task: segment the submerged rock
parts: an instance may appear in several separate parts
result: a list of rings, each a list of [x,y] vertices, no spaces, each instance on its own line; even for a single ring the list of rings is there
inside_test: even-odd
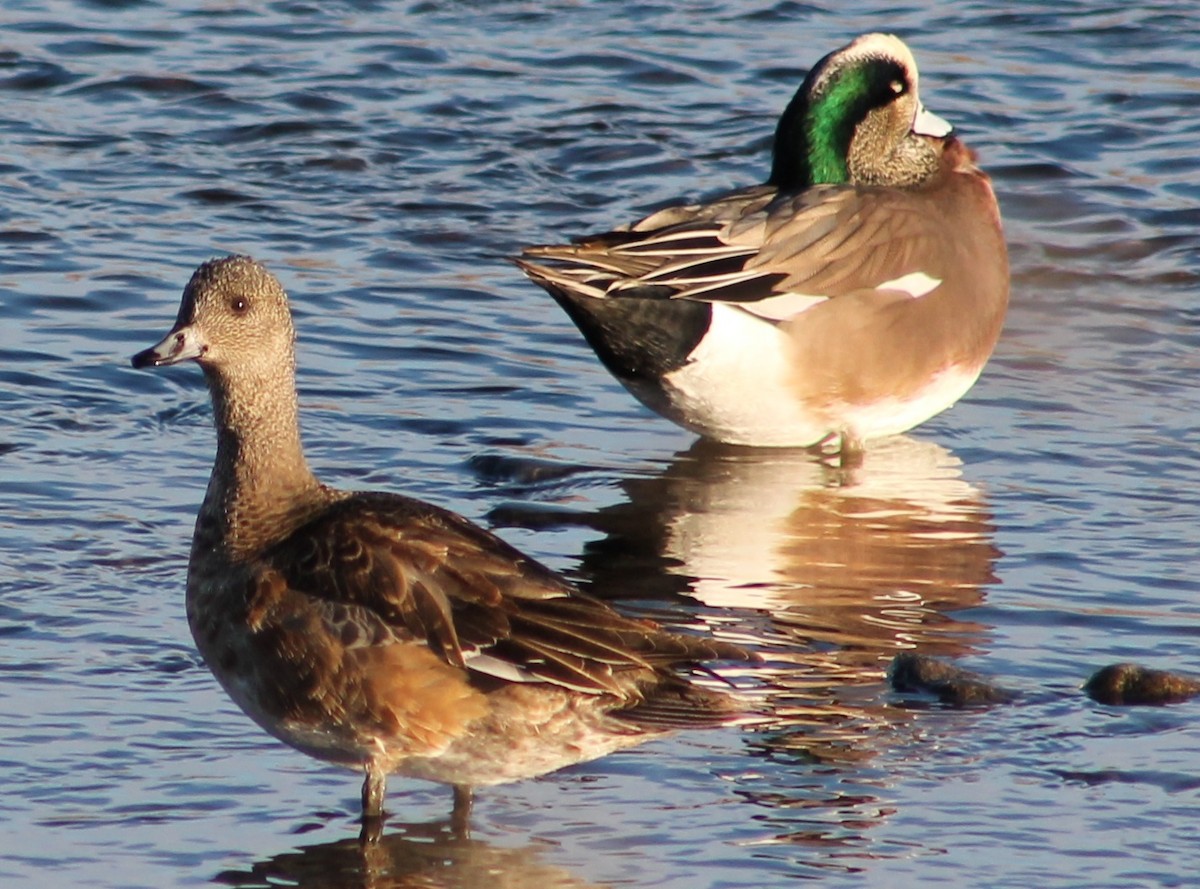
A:
[[[1200,693],[1200,680],[1167,671],[1151,669],[1132,663],[1119,663],[1101,668],[1084,684],[1083,689],[1092,699],[1100,703],[1117,706],[1144,705],[1159,705],[1186,701]]]
[[[940,703],[960,708],[1006,703],[1016,700],[1017,693],[994,684],[981,675],[952,665],[928,656],[909,651],[895,656],[887,672],[892,686],[896,691],[934,694]]]

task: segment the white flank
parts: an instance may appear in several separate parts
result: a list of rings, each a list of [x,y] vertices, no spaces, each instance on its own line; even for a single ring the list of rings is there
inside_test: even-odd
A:
[[[954,404],[970,389],[982,371],[982,365],[976,369],[950,368],[934,376],[917,396],[909,399],[890,398],[845,409],[842,414],[846,426],[854,430],[862,440],[868,440],[901,433],[917,426]]]
[[[777,325],[730,304],[714,303],[710,330],[689,357],[689,363],[662,379],[667,403],[660,397],[645,401],[698,433],[728,443],[761,446],[812,446],[830,434],[846,431],[862,441],[903,433],[952,405],[969,390],[983,368],[950,368],[934,376],[919,392],[908,398],[887,397],[860,404],[835,402],[810,411],[796,396],[793,362],[797,359],[793,345]]]
[[[793,350],[785,334],[777,326],[733,304],[714,302],[710,330],[689,357],[689,363],[663,379],[675,417],[693,430],[727,443],[775,446],[807,446],[821,439],[828,432],[828,420],[812,414],[797,400],[791,387]]]

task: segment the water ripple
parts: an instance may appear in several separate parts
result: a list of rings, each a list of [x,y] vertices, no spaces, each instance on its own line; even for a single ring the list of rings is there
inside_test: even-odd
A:
[[[170,4],[149,0],[33,0],[8,4],[0,60],[0,501],[0,619],[6,836],[0,868],[10,880],[120,886],[382,878],[396,871],[477,884],[780,885],[805,877],[835,884],[1178,885],[1191,878],[1195,730],[1188,705],[1129,713],[1093,704],[1076,691],[1091,668],[1124,659],[1200,673],[1196,655],[1197,401],[1200,253],[1196,143],[1200,79],[1193,9],[1180,1],[1138,6],[869,5],[843,10],[785,0],[760,4],[638,2],[612,8],[571,2]],[[397,790],[404,816],[373,857],[353,844],[354,776],[305,761],[271,741],[234,710],[197,660],[181,610],[188,541],[212,456],[211,414],[199,372],[135,373],[127,358],[165,334],[194,264],[229,250],[258,255],[282,276],[296,304],[304,429],[312,461],[333,482],[405,491],[486,520],[524,549],[627,608],[762,648],[779,720],[761,731],[679,739],[481,796],[470,841],[444,833],[445,792],[415,784]],[[980,382],[962,404],[847,475],[795,455],[713,452],[639,407],[606,373],[557,308],[505,261],[522,246],[619,224],[654,206],[763,180],[775,121],[811,62],[855,33],[876,28],[902,34],[918,54],[925,103],[955,124],[994,177],[1011,250],[1014,295],[1005,337]],[[1018,705],[967,714],[897,701],[882,680],[888,658],[910,648],[951,657],[1023,691]]]

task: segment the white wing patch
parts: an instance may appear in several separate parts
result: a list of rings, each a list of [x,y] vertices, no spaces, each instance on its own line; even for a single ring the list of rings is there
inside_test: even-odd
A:
[[[751,314],[769,321],[784,321],[794,318],[805,311],[828,300],[828,296],[800,293],[785,293],[752,302],[730,303]],[[876,286],[877,291],[889,290],[902,292],[915,299],[929,294],[941,284],[943,280],[918,271],[882,283]]]
[[[786,293],[751,302],[740,302],[735,305],[754,315],[768,320],[777,321],[788,320],[813,307],[828,300],[827,296],[796,293]]]
[[[916,271],[879,284],[875,289],[880,291],[885,290],[894,290],[906,293],[914,299],[922,297],[933,291],[942,283],[942,279],[935,278],[921,271]]]
[[[511,682],[536,682],[543,681],[526,669],[516,664],[502,660],[491,655],[464,651],[464,658],[469,669],[500,679]]]

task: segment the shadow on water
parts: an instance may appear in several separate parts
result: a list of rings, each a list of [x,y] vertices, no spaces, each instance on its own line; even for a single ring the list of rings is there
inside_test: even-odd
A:
[[[300,887],[361,887],[365,889],[387,889],[444,887],[456,889],[500,889],[534,887],[541,889],[584,889],[598,885],[582,880],[562,868],[541,861],[543,847],[535,843],[514,848],[503,847],[459,834],[445,821],[395,826],[375,842],[365,844],[356,838],[317,844],[286,851],[256,863],[245,870],[228,870],[213,878],[215,884],[250,889],[271,889],[282,885]]]

